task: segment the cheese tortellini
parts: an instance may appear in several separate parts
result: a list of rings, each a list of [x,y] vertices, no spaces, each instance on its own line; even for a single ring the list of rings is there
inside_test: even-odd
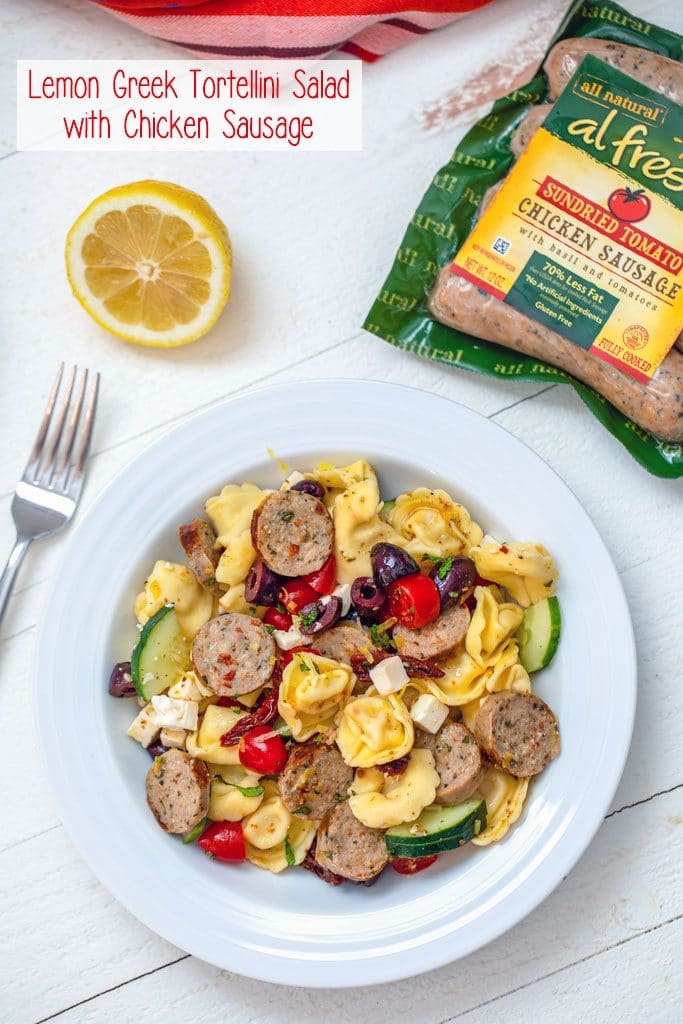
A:
[[[432,490],[423,487],[399,496],[389,517],[390,523],[404,539],[402,545],[419,561],[425,554],[442,557],[468,554],[471,547],[481,541],[483,532],[464,506],[457,503],[443,490]]]
[[[509,829],[521,815],[529,784],[529,779],[515,778],[489,765],[477,789],[477,793],[486,801],[487,813],[487,827],[471,841],[477,846],[486,846],[503,838]]]
[[[412,720],[403,701],[394,694],[382,695],[369,693],[347,703],[340,716],[337,737],[337,744],[347,765],[364,768],[387,763],[405,755],[411,750],[414,740],[414,732]]]
[[[192,571],[184,565],[158,560],[144,584],[143,590],[135,599],[135,612],[138,622],[143,625],[159,611],[165,604],[173,604],[181,628],[186,636],[192,639],[200,628],[213,616],[213,599],[211,594],[201,587]]]
[[[273,781],[268,780],[264,784],[265,792],[263,802],[257,810],[244,819],[243,824],[246,858],[256,866],[274,873],[279,873],[287,867],[302,863],[315,838],[318,822],[305,820],[288,812],[281,800],[277,786]]]
[[[212,778],[210,793],[210,801],[207,816],[211,821],[239,821],[259,808],[264,798],[264,789],[259,782],[260,776],[246,769],[241,765],[227,766],[209,763],[208,767]],[[242,790],[255,790],[254,795],[248,795]]]
[[[531,692],[531,684],[529,676],[518,660],[519,649],[515,643],[511,642],[502,647],[495,662],[483,675],[484,685],[473,700],[461,706],[461,710],[464,722],[471,730],[477,712],[482,702],[489,693],[507,690],[514,690],[518,692]]]
[[[243,582],[228,588],[224,594],[219,598],[218,603],[223,611],[251,615],[249,616],[262,618],[265,613],[266,609],[249,603],[245,598],[245,583]]]
[[[305,740],[317,732],[324,732],[332,726],[336,716],[352,692],[356,677],[349,667],[315,654],[300,652],[295,655],[284,670],[280,687],[278,707],[279,713],[290,728],[295,739],[299,741]]]
[[[412,749],[405,772],[397,776],[385,776],[379,768],[358,769],[350,789],[349,806],[355,817],[370,828],[383,829],[415,820],[426,806],[433,804],[440,781],[433,755],[428,749]]]
[[[467,652],[478,664],[483,665],[504,640],[517,630],[523,618],[523,610],[516,604],[509,602],[498,602],[496,592],[498,588],[485,586],[475,588],[476,605],[467,631],[465,647]]]
[[[541,544],[526,542],[507,542],[503,544],[492,538],[487,536],[468,553],[474,561],[479,575],[503,586],[518,604],[526,608],[553,594],[555,583],[559,576],[551,555]]]
[[[247,713],[235,709],[222,707],[217,704],[211,704],[206,709],[198,730],[188,735],[186,742],[186,749],[191,756],[220,765],[236,765],[240,764],[238,753],[239,743],[226,747],[221,746],[220,737],[234,727],[237,722]]]
[[[216,571],[216,580],[229,589],[243,583],[256,557],[256,553],[251,540],[251,521],[253,512],[270,492],[250,483],[226,485],[217,496],[208,499],[205,505],[206,512],[217,533],[216,546],[223,549]],[[234,607],[225,610],[237,611],[242,609]]]
[[[351,583],[356,577],[372,575],[370,556],[371,547],[380,542],[390,542],[405,547],[405,542],[391,526],[379,518],[379,512],[382,506],[377,478],[371,469],[369,475],[351,485],[336,497],[333,508],[333,517],[335,532],[334,550],[337,564],[337,576],[340,583]]]

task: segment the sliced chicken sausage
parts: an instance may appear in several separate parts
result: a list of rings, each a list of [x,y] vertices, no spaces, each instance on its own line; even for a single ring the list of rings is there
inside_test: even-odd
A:
[[[434,756],[436,770],[441,781],[435,797],[437,804],[453,805],[469,798],[476,789],[484,773],[485,765],[482,754],[474,736],[463,723],[447,720],[435,736],[416,729],[414,746],[429,749]]]
[[[316,651],[323,656],[350,666],[353,656],[368,650],[370,646],[370,640],[368,635],[360,626],[350,623],[341,623],[325,631],[314,638],[313,643]]]
[[[444,658],[453,653],[464,641],[470,621],[470,614],[466,607],[455,606],[446,610],[433,622],[419,629],[409,629],[401,625],[395,627],[393,636],[399,655],[427,660]]]
[[[370,828],[357,820],[350,810],[349,803],[346,801],[330,809],[323,818],[318,829],[316,845],[316,858],[319,864],[335,874],[357,882],[367,882],[374,878],[383,870],[388,860],[384,831]]]
[[[192,650],[192,659],[196,670],[210,688],[220,696],[239,696],[262,686],[271,678],[276,660],[276,648],[272,637],[259,619],[239,613],[227,613],[210,620],[199,630],[194,639]]]
[[[678,62],[651,51],[610,40],[590,38],[569,38],[559,42],[553,47],[544,64],[544,70],[548,78],[550,98],[556,99],[570,80],[585,56],[589,53],[656,92],[678,103],[683,103],[683,67]]]
[[[210,524],[198,518],[187,524],[180,526],[179,531],[179,538],[189,565],[201,586],[210,592],[219,596],[223,593],[223,589],[216,581],[215,574],[219,559],[219,553],[215,550],[216,534]]]
[[[560,753],[560,736],[556,717],[546,703],[534,694],[504,691],[491,694],[481,705],[474,719],[473,730],[477,741],[491,759],[499,768],[516,777],[527,778],[539,773]]]
[[[437,320],[479,338],[497,343],[558,367],[594,389],[639,426],[662,439],[675,442],[683,440],[683,354],[675,348],[671,350],[660,365],[649,383],[645,384],[592,355],[555,332],[491,295],[481,291],[474,285],[445,267],[440,272],[429,302],[431,311]]]
[[[255,548],[273,572],[288,577],[304,575],[320,568],[332,552],[333,542],[333,523],[323,503],[310,494],[290,490],[283,492],[276,492],[268,496],[255,511],[252,518],[252,538]]]
[[[170,749],[155,759],[149,769],[146,781],[147,801],[159,824],[165,831],[175,834],[186,834],[206,816],[209,806],[210,776],[206,765],[201,761],[178,749]]]
[[[348,788],[353,778],[353,770],[345,764],[337,748],[311,744],[294,746],[278,779],[278,785],[284,806],[292,813],[299,813],[311,819],[321,819],[327,810],[346,799]]]

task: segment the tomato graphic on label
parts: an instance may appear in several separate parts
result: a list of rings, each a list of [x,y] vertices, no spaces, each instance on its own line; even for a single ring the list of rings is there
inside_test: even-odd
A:
[[[650,213],[651,207],[650,199],[645,194],[643,189],[634,190],[626,187],[615,190],[609,197],[608,202],[609,209],[614,216],[623,221],[633,223],[641,221]]]

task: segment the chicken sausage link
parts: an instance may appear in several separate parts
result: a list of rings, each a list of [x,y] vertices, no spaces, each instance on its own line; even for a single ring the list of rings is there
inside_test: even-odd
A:
[[[347,790],[353,779],[353,770],[345,764],[337,748],[310,744],[294,746],[278,779],[278,785],[284,806],[292,813],[304,814],[311,820],[321,819],[330,808],[346,799]]]
[[[511,138],[510,147],[513,156],[517,159],[527,147],[533,135],[542,124],[552,108],[553,104],[540,104],[531,108],[519,124]]]
[[[316,858],[319,864],[335,874],[357,882],[368,882],[377,876],[387,864],[388,855],[383,831],[368,827],[356,819],[350,809],[348,800],[329,810],[323,818],[318,829],[316,844]]]
[[[586,55],[592,55],[658,93],[678,103],[683,102],[683,66],[678,62],[651,51],[610,40],[587,38],[569,38],[559,42],[552,48],[543,66],[548,79],[550,100],[556,99],[569,81]]]
[[[179,538],[187,559],[188,564],[201,586],[210,592],[219,596],[223,594],[223,589],[216,581],[215,574],[219,559],[219,553],[215,550],[216,534],[210,524],[199,518],[179,527]]]
[[[192,658],[196,670],[210,688],[220,696],[239,696],[263,686],[272,676],[276,660],[276,648],[272,637],[259,619],[238,613],[227,613],[210,620],[199,630],[193,641]]]
[[[669,352],[647,385],[597,358],[543,325],[533,320],[495,297],[481,291],[474,285],[445,267],[440,272],[429,302],[430,310],[437,320],[482,339],[497,343],[558,367],[595,390],[643,429],[666,441],[677,442],[683,440],[683,355],[674,348]]]
[[[464,724],[448,720],[434,736],[417,729],[415,735],[415,746],[429,749],[434,756],[436,769],[440,782],[435,799],[438,804],[453,805],[469,798],[476,789],[483,775],[485,767],[481,752],[474,736]]]
[[[147,801],[159,824],[165,831],[175,834],[186,834],[206,816],[209,806],[210,776],[205,763],[178,749],[171,749],[155,759],[149,769],[146,782]]]
[[[499,768],[516,777],[527,778],[539,773],[560,753],[560,737],[556,717],[546,703],[534,694],[509,691],[502,691],[491,695],[484,700],[476,714],[473,725],[475,737],[486,753]]]

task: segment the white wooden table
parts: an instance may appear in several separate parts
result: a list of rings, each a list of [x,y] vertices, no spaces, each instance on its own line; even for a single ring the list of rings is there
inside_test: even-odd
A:
[[[0,634],[0,699],[3,827],[0,836],[0,1021],[17,1024],[57,1019],[63,1023],[129,1021],[277,1024],[284,1022],[431,1022],[636,1021],[646,1012],[649,1024],[680,1020],[683,895],[680,882],[683,769],[681,754],[681,485],[650,478],[598,424],[570,389],[505,383],[447,370],[398,352],[358,328],[425,186],[471,120],[499,93],[522,81],[543,51],[566,0],[501,0],[457,25],[416,42],[365,71],[365,148],[362,154],[279,155],[15,154],[12,102],[6,102],[0,131],[0,188],[4,209],[0,369],[0,555],[11,546],[10,500],[59,359],[100,369],[102,397],[84,503],[88,505],[120,468],[171,425],[219,399],[265,383],[328,376],[358,376],[407,383],[451,397],[489,416],[537,450],[564,478],[590,512],[613,555],[629,599],[638,642],[640,695],[633,747],[612,808],[590,849],[554,894],[513,932],[465,960],[413,980],[380,988],[327,992],[262,985],[207,966],[156,937],[117,904],[81,861],[61,827],[35,748],[29,693],[35,626],[65,535],[32,548]],[[100,332],[71,299],[65,280],[62,253],[66,230],[88,200],[114,184],[145,177],[174,179],[205,194],[229,224],[235,251],[234,295],[212,335],[185,349],[160,352],[126,345]],[[81,0],[4,0],[0,14],[3,97],[13,97],[14,60],[19,57],[174,57],[176,49],[135,33]],[[683,9],[677,0],[629,0],[630,10],[683,32]]]

